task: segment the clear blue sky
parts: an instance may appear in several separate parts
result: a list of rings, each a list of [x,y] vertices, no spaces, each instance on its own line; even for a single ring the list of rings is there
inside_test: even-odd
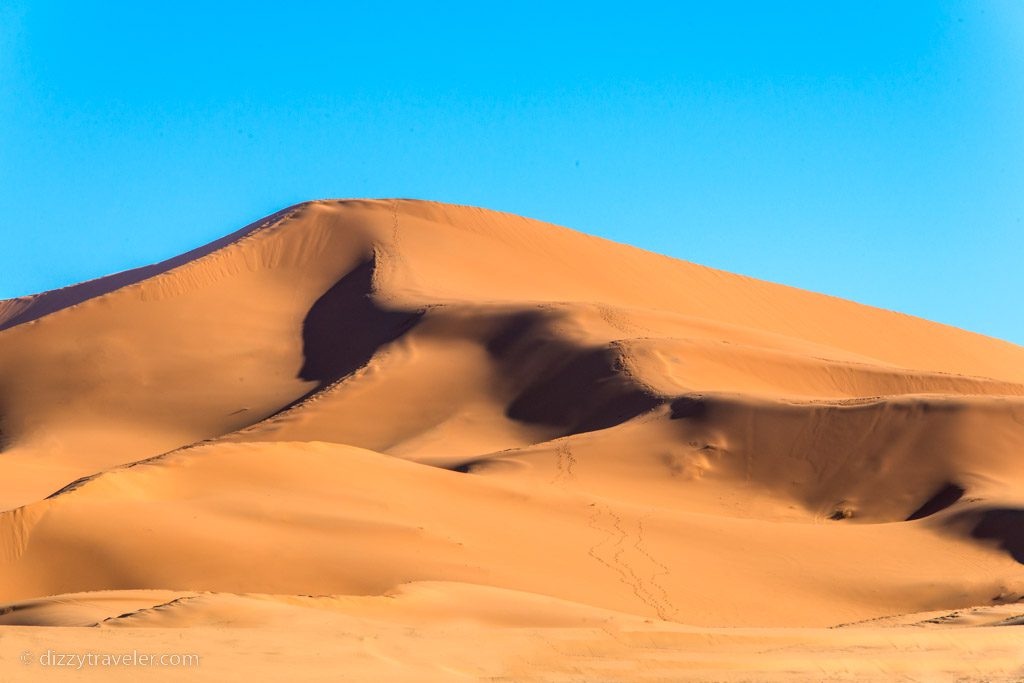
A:
[[[1024,4],[1018,0],[958,2],[586,3],[558,8],[547,3],[259,3],[38,2],[0,1],[0,298],[31,293],[170,257],[293,202],[324,197],[413,197],[484,206],[543,219],[700,263],[891,308],[1024,344]]]

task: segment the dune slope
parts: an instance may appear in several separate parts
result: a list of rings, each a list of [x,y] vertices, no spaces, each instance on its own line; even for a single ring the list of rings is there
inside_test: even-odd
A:
[[[1000,644],[1017,638],[1024,596],[1024,348],[912,317],[694,265],[539,222],[480,209],[406,200],[345,201],[298,204],[174,260],[64,289],[0,303],[0,600],[0,623],[49,627],[104,625],[130,641],[153,629],[203,628],[217,623],[299,634],[311,629],[364,628],[403,654],[372,655],[367,675],[446,679],[438,633],[458,622],[455,639],[484,634],[503,645],[459,674],[489,676],[505,667],[515,681],[564,668],[564,660],[527,656],[537,641],[583,642],[597,658],[575,662],[576,670],[614,679],[746,674],[759,668],[757,650],[791,627],[806,660],[905,637],[877,635],[914,627],[946,654],[927,675],[1016,676],[1013,659],[994,649],[983,671],[960,651],[979,652],[977,625],[1000,625]],[[652,668],[604,670],[613,661],[652,660],[644,639],[661,639],[677,656]],[[844,665],[851,676],[912,671],[893,646],[871,666]],[[689,647],[720,647],[723,637],[742,642],[687,670]],[[796,677],[793,660],[766,659],[763,670]],[[419,623],[431,636],[407,643],[396,625]]]

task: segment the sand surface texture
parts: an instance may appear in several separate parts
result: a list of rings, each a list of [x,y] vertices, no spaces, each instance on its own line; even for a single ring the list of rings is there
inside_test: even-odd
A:
[[[501,681],[1024,680],[1024,348],[936,323],[691,264],[517,216],[425,201],[315,201],[286,209],[217,242],[161,264],[0,304],[0,679],[317,680]],[[55,665],[56,654],[123,653],[196,653],[196,666]]]

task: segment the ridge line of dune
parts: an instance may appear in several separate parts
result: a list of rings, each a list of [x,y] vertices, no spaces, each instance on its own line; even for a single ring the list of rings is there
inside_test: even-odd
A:
[[[163,609],[179,606],[200,598],[203,594],[202,592],[188,592],[191,594],[181,595],[170,600],[147,607],[143,607],[121,614],[104,618],[94,624],[93,627],[101,627],[109,622],[113,623],[123,619],[129,618]]]
[[[267,416],[237,429],[181,445],[166,451],[139,459],[123,463],[77,478],[41,499],[8,510],[0,511],[0,517],[10,512],[22,509],[36,503],[56,498],[73,491],[104,475],[131,468],[140,465],[150,464],[187,450],[216,443],[235,435],[244,433],[297,410],[319,398],[352,377],[364,372],[378,356],[376,355],[364,365],[322,387],[314,389],[290,404]]]
[[[179,270],[184,267],[198,263],[234,245],[241,243],[270,228],[277,226],[294,217],[304,208],[313,202],[306,201],[289,206],[257,220],[234,232],[176,256],[154,263],[97,277],[50,290],[9,299],[0,300],[0,332],[31,322],[60,311],[72,309],[84,303]],[[69,296],[70,303],[60,301],[62,295]],[[45,302],[51,299],[57,299],[53,305],[47,306]],[[75,294],[75,290],[84,290],[81,297]],[[99,292],[89,293],[91,288],[98,288]],[[33,310],[38,307],[44,309],[33,314]],[[5,318],[5,311],[10,311]]]
[[[670,255],[583,231],[579,229],[537,218],[533,218],[519,214],[475,205],[410,198],[376,199],[376,201],[404,202],[435,206],[443,209],[447,207],[472,210],[484,215],[495,215],[529,224],[537,224],[632,252],[656,257],[661,260],[743,280],[816,297],[822,297],[828,300],[930,324],[949,332],[964,333],[985,339],[1005,346],[1016,347],[1020,346],[1007,340],[913,314],[863,302],[841,296],[740,273],[691,261],[682,257]],[[360,199],[324,199],[312,200],[307,203],[330,202],[347,203]]]

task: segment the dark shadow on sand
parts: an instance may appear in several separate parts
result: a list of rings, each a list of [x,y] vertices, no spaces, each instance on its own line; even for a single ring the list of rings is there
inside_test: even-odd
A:
[[[908,516],[906,521],[912,521],[933,515],[955,504],[964,495],[965,491],[962,487],[952,483],[948,483],[938,491],[914,512]]]
[[[1024,564],[1024,510],[1008,508],[986,510],[980,514],[979,520],[971,532],[972,537],[979,539],[989,539],[999,541],[999,546],[1006,551],[1019,563]]]
[[[304,363],[298,375],[302,380],[319,382],[318,390],[365,366],[379,348],[401,336],[417,324],[423,315],[421,311],[389,311],[378,306],[371,298],[374,261],[370,259],[362,263],[336,283],[315,302],[305,317],[302,328]]]

